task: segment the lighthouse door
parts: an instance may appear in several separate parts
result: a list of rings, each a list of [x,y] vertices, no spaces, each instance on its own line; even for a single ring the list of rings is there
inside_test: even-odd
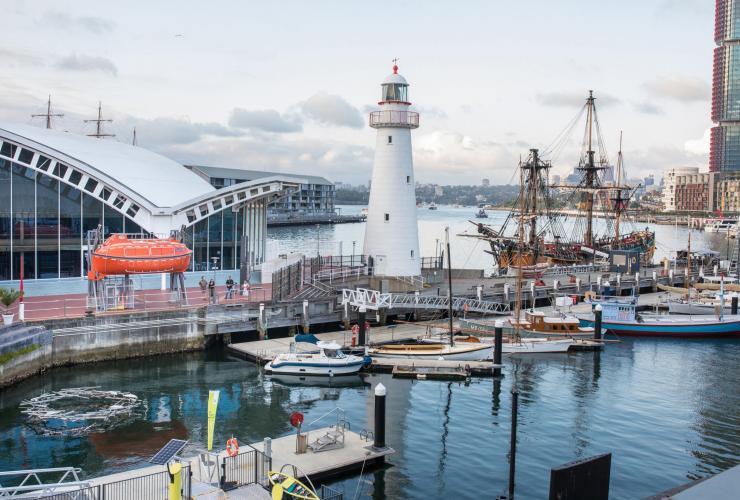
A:
[[[386,267],[387,261],[385,255],[376,255],[374,259],[375,268],[373,274],[378,275],[386,275]]]

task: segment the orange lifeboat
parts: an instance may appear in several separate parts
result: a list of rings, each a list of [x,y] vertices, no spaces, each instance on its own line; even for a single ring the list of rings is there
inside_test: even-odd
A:
[[[167,239],[130,239],[126,236],[121,234],[115,234],[110,237],[92,253],[91,269],[88,273],[88,280],[99,280],[108,275],[123,275],[157,273],[175,273],[187,271],[191,260],[192,251],[183,244],[173,238]]]

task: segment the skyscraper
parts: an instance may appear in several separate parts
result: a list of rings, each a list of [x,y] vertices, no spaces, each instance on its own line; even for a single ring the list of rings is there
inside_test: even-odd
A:
[[[740,171],[740,3],[736,0],[716,0],[714,41],[718,45],[714,50],[711,118],[717,125],[711,129],[710,154],[710,171]]]

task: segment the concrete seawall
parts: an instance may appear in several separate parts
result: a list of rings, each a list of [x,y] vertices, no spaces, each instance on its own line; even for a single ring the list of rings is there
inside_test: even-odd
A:
[[[130,358],[204,349],[206,341],[206,325],[201,321],[206,311],[202,308],[189,310],[154,312],[147,312],[122,316],[113,315],[90,318],[52,320],[0,329],[0,387],[7,386],[52,367],[110,360]]]

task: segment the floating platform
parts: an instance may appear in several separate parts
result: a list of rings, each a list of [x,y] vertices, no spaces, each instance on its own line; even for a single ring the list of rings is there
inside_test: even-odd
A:
[[[470,370],[460,366],[447,368],[443,367],[409,366],[397,366],[393,367],[392,373],[394,378],[401,378],[425,380],[466,380],[470,375]]]

